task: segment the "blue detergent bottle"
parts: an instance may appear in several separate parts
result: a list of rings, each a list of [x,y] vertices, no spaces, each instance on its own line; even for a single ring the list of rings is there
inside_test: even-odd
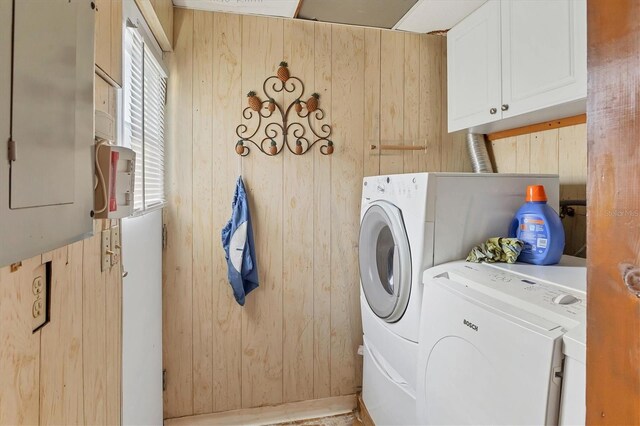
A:
[[[509,237],[515,237],[525,242],[525,246],[517,260],[522,262],[539,265],[551,265],[559,262],[563,253],[565,241],[565,234],[561,220],[558,215],[547,203],[547,198],[543,185],[531,185],[527,187],[526,203],[522,205],[515,215],[509,231]]]

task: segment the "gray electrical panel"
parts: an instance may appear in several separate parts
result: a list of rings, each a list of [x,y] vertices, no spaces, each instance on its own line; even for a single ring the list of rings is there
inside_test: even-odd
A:
[[[90,0],[15,0],[0,2],[0,267],[63,246],[91,235],[93,231],[93,220],[90,214],[93,206],[94,74],[94,36],[95,14],[94,6]]]

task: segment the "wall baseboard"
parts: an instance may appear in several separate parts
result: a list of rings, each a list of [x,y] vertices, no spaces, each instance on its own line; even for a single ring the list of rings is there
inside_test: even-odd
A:
[[[234,410],[224,412],[166,419],[164,423],[165,426],[177,426],[188,425],[192,426],[205,425],[263,425],[326,417],[344,414],[353,411],[357,405],[356,395],[348,395],[288,403],[278,405]]]

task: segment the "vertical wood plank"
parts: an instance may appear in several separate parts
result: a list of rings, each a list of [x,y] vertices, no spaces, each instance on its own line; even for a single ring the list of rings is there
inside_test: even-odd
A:
[[[444,44],[442,37],[430,35],[423,35],[420,39],[419,55],[420,64],[419,131],[421,143],[427,145],[426,153],[417,153],[420,165],[419,171],[432,171],[436,172],[441,170],[441,158],[443,134],[446,135],[446,109],[442,108],[443,97],[446,97],[446,86],[442,82],[446,75],[443,71],[443,62],[447,61],[443,50]],[[424,155],[424,160],[419,158]]]
[[[116,264],[106,274],[106,335],[107,359],[106,372],[107,376],[106,385],[106,412],[107,424],[112,425],[117,425],[121,423],[122,375],[122,274],[121,264]],[[120,227],[120,221],[116,221],[116,222]]]
[[[380,90],[380,135],[381,143],[385,144],[404,145],[405,141],[403,130],[404,123],[403,119],[404,109],[403,111],[404,75],[405,58],[404,53],[404,33],[383,30],[381,34]],[[380,151],[380,174],[391,174],[402,173],[403,167],[403,151]]]
[[[495,163],[497,173],[515,173],[517,168],[517,142],[515,137],[510,137],[508,138],[492,141],[491,142],[491,147]]]
[[[472,170],[470,161],[466,146],[466,131],[460,131],[452,133],[448,133],[448,120],[443,119],[442,124],[443,131],[442,132],[441,170],[445,172],[463,172]],[[447,60],[442,60],[442,74],[443,78],[441,80],[443,96],[441,101],[442,111],[447,111],[448,98],[447,97],[447,81],[446,77],[447,73]],[[446,58],[446,39],[442,37],[442,48]]]
[[[420,58],[421,36],[417,34],[412,34],[406,33],[404,37],[404,81],[403,102],[403,136],[406,144],[421,147],[425,147],[425,141],[420,138],[420,119],[421,105],[420,98],[422,95],[420,88]],[[413,173],[424,170],[424,165],[426,158],[426,150],[419,151],[407,151],[403,153],[403,173]]]
[[[295,156],[285,151],[284,160],[283,262],[283,402],[288,402],[312,399],[314,392],[314,384],[313,351],[314,347],[313,306],[313,256],[314,218],[313,191],[308,190],[314,186],[314,155]],[[310,22],[288,20],[284,22],[284,58],[290,64],[290,72],[305,83],[307,95],[315,91],[314,76],[314,24]],[[284,95],[284,106],[287,106],[297,97],[297,93]],[[305,123],[294,114],[289,122]],[[320,108],[325,108],[322,95],[319,101]],[[319,149],[317,144],[313,149]],[[296,142],[292,139],[292,145]]]
[[[213,394],[212,390],[213,376],[213,317],[214,313],[212,284],[213,274],[211,262],[213,251],[212,219],[213,215],[211,185],[213,177],[212,160],[213,56],[212,40],[213,32],[213,14],[195,10],[193,20],[193,185],[193,369],[193,401],[195,414],[210,413],[213,409]]]
[[[529,134],[525,135],[520,135],[516,137],[516,148],[517,152],[516,161],[516,173],[530,173],[531,168],[530,142],[531,138]]]
[[[247,297],[242,319],[242,343],[243,347],[242,368],[242,407],[248,407],[281,403],[283,399],[283,319],[282,315],[283,233],[283,158],[287,153],[274,157],[266,157],[257,151],[242,160],[250,200],[260,279],[260,287]],[[242,85],[244,93],[254,90],[261,92],[262,84],[266,77],[274,74],[283,56],[283,20],[243,16],[242,59]],[[284,96],[274,96],[278,102],[283,102]],[[261,93],[261,99],[266,95]]]
[[[0,424],[4,425],[23,424],[38,424],[40,411],[39,404],[40,332],[32,333],[32,313],[33,296],[32,292],[33,270],[39,267],[41,257],[37,256],[22,262],[22,266],[17,272],[11,272],[9,265],[0,269]]]
[[[586,124],[584,124],[559,129],[558,140],[559,159],[558,160],[561,183],[561,199],[586,199],[587,169],[587,151]],[[585,212],[579,209],[583,213]]]
[[[331,196],[331,172],[333,156],[325,156],[314,150],[314,175],[313,190],[314,194],[313,225],[314,230],[313,273],[314,284],[313,297],[314,333],[314,371],[313,375],[314,391],[314,398],[322,398],[329,397],[331,393],[330,377],[331,339],[330,335],[331,329]],[[331,51],[332,41],[331,26],[327,24],[315,24],[315,45],[314,50],[315,74],[314,78],[316,91],[321,94],[323,101],[322,106],[326,114],[326,121],[332,123],[332,110],[333,100],[331,87],[332,81]]]
[[[361,360],[356,350],[363,340],[359,305],[359,284],[357,250],[361,194],[360,187],[363,174],[363,163],[364,82],[362,77],[364,70],[364,29],[344,26],[333,26],[332,34],[332,115],[337,144],[332,160],[332,184],[331,262],[331,395],[352,394],[361,383]]]
[[[586,124],[558,129],[559,174],[560,180],[560,200],[581,200],[586,199],[587,165],[587,151]],[[584,244],[586,233],[585,207],[573,207],[576,215],[572,217],[567,215],[562,221],[565,231],[565,253],[574,255]]]
[[[538,132],[531,134],[530,155],[530,172],[533,173],[557,174],[559,169],[558,162],[558,128],[546,131]]]
[[[123,82],[122,77],[122,52],[123,44],[122,40],[123,24],[123,5],[122,0],[110,0],[110,5],[111,9],[110,14],[111,21],[110,26],[110,67],[109,74],[112,79],[120,85],[122,86]]]
[[[227,266],[223,249],[220,240],[220,232],[229,219],[235,180],[240,170],[238,166],[241,160],[233,149],[233,144],[236,140],[235,129],[241,115],[244,96],[241,89],[241,50],[242,24],[240,15],[224,14],[217,13],[212,16],[214,20],[213,51],[213,100],[212,113],[213,121],[212,132],[213,148],[210,159],[213,165],[212,195],[213,207],[213,229],[211,233],[214,242],[213,255],[213,307],[214,311],[213,324],[212,354],[213,362],[213,411],[220,411],[236,409],[241,408],[242,322],[241,307],[235,302],[227,277]]]
[[[365,33],[364,56],[365,56],[364,75],[364,140],[363,163],[365,176],[372,176],[380,174],[380,164],[381,152],[379,149],[371,150],[369,145],[375,145],[379,148],[380,142],[380,119],[381,111],[380,107],[381,85],[380,80],[381,76],[380,72],[381,62],[381,29],[365,28]]]
[[[82,278],[83,282],[82,325],[83,329],[82,344],[84,387],[84,424],[106,424],[106,383],[107,379],[105,366],[107,361],[106,330],[105,276],[101,271],[101,239],[102,221],[94,221],[94,236],[83,241],[83,247]]]
[[[170,99],[168,115],[167,173],[168,205],[165,209],[165,222],[168,234],[167,244],[163,258],[163,361],[167,369],[167,388],[164,394],[164,407],[165,417],[175,417],[193,414],[193,395],[192,344],[193,340],[192,317],[193,306],[192,271],[193,252],[192,195],[192,159],[193,129],[192,124],[193,14],[193,10],[175,9],[174,52],[171,56],[170,67],[171,78],[169,82],[168,93]]]
[[[111,30],[112,20],[111,16],[112,12],[111,6],[111,0],[95,0],[96,9],[95,30],[95,64],[102,69],[105,73],[110,74],[111,70],[111,46],[112,42],[111,37],[112,35]]]
[[[83,283],[82,279],[83,243],[79,242],[58,249],[52,252],[52,269],[50,322],[41,330],[40,401],[40,424],[80,424],[84,422],[83,383],[82,373],[83,369]]]

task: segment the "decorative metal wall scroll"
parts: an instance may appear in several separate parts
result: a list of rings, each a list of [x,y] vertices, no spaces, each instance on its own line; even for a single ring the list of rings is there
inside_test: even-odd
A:
[[[236,135],[240,138],[236,144],[236,152],[242,156],[247,156],[250,151],[248,144],[252,144],[264,154],[272,156],[279,154],[286,146],[289,151],[296,155],[301,155],[309,151],[315,144],[319,143],[319,151],[324,155],[330,155],[335,150],[331,139],[332,128],[328,123],[320,124],[325,117],[325,112],[318,106],[320,96],[314,92],[307,100],[303,100],[305,88],[303,82],[298,78],[290,75],[286,62],[281,62],[276,74],[267,78],[263,83],[263,91],[267,99],[262,101],[253,90],[247,94],[248,106],[244,109],[242,114],[244,119],[249,120],[250,124],[239,124],[236,129]],[[291,93],[295,95],[299,91],[297,96],[285,109],[274,98],[276,93]],[[288,122],[289,114],[293,109],[299,118],[306,119],[306,126],[301,122]],[[276,110],[280,113],[281,122],[273,121],[264,124],[264,120],[272,116]]]

